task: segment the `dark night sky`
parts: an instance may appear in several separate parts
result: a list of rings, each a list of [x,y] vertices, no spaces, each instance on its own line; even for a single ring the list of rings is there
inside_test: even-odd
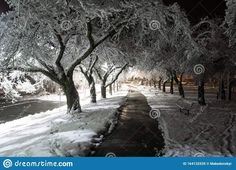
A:
[[[210,18],[219,17],[223,17],[225,13],[225,1],[223,0],[162,0],[167,4],[171,4],[174,2],[178,2],[180,5],[186,12],[191,22],[194,23],[198,22],[201,18],[203,18],[207,16]],[[4,0],[0,0],[0,13],[5,12],[8,10],[8,7]]]
[[[7,11],[8,10],[8,6],[4,0],[0,0],[0,14]]]
[[[202,18],[206,17],[207,16],[210,18],[219,17],[223,18],[225,14],[226,4],[225,5],[225,0],[162,0],[167,4],[171,4],[174,2],[178,2],[182,8],[183,9],[185,10],[187,15],[192,23],[196,23],[197,22]]]

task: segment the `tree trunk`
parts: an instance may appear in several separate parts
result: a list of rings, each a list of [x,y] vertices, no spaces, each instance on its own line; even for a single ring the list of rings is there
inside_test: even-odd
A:
[[[141,79],[141,85],[144,85],[144,79]]]
[[[81,108],[80,104],[79,95],[72,79],[71,77],[71,80],[69,80],[65,81],[63,85],[63,89],[67,99],[67,105],[68,113],[80,113],[82,111]]]
[[[180,75],[180,80],[178,82],[178,86],[179,94],[183,99],[185,96],[185,95],[183,87],[182,80],[183,74]]]
[[[157,84],[156,80],[153,80],[153,85],[155,89],[157,88]]]
[[[219,90],[218,94],[220,99],[223,100],[227,99],[226,98],[225,91],[224,83],[224,79],[222,77],[219,83]]]
[[[102,84],[101,87],[101,96],[102,98],[106,98],[106,89],[105,84]]]
[[[202,80],[200,80],[198,86],[198,103],[201,105],[206,105],[205,100],[205,96],[204,81]]]
[[[179,94],[183,99],[185,96],[184,89],[183,88],[182,81],[180,81],[178,85]]]
[[[117,91],[119,91],[119,81],[118,83],[117,81],[116,86]]]
[[[163,84],[163,92],[166,92],[166,85],[167,81],[164,81]]]
[[[229,83],[228,92],[228,100],[231,101],[232,97],[232,82]]]
[[[173,88],[174,81],[173,77],[171,77],[170,86],[170,93],[173,94],[174,94],[174,86]]]
[[[89,85],[90,93],[90,102],[92,103],[96,103],[96,90],[95,83],[94,79],[92,75],[88,75],[84,74],[87,81]]]
[[[230,102],[232,94],[231,90],[232,86],[231,88],[230,76],[230,72],[228,72],[227,75],[227,100],[229,100]]]
[[[181,73],[180,78],[180,80],[178,80],[177,75],[175,71],[173,71],[172,76],[173,74],[173,78],[178,86],[179,95],[183,98],[185,97],[184,89],[183,88],[182,81],[183,73]]]
[[[114,82],[113,85],[113,91],[115,94],[116,88],[116,82]]]
[[[96,103],[96,89],[94,81],[93,83],[92,83],[89,85],[90,89],[90,93],[91,101],[90,99],[91,103]]]
[[[152,80],[148,80],[150,88],[151,86],[152,88]]]
[[[112,95],[112,85],[113,84],[109,85],[109,94]]]
[[[158,84],[158,89],[161,90],[161,85],[162,79],[159,79]]]

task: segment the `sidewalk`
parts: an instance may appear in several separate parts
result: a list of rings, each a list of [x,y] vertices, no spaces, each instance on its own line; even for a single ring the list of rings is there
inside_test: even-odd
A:
[[[96,148],[94,156],[138,156],[156,156],[158,151],[160,151],[164,146],[164,142],[161,131],[158,127],[158,121],[153,119],[148,115],[151,109],[147,102],[146,97],[139,92],[135,91],[130,91],[127,96],[127,100],[125,104],[122,108],[122,110],[118,124],[112,133],[106,137],[101,145]]]

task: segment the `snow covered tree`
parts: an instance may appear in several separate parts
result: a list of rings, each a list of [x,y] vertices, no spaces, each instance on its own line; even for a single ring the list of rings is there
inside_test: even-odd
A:
[[[120,51],[118,49],[110,47],[100,47],[100,50],[96,50],[98,51],[99,59],[99,63],[98,65],[94,67],[96,74],[101,83],[101,96],[102,98],[106,98],[106,90],[108,86],[111,94],[112,86],[117,80],[122,72],[127,68],[128,64],[126,56]]]
[[[194,73],[193,71],[194,76],[198,82],[198,98],[199,104],[205,105],[204,88],[204,84],[211,78],[215,75],[218,75],[219,83],[219,90],[218,95],[221,99],[225,99],[226,95],[224,85],[224,81],[227,73],[231,74],[231,76],[234,71],[235,65],[235,58],[233,54],[235,50],[233,47],[229,47],[228,44],[229,40],[225,35],[225,29],[222,25],[222,21],[218,19],[211,20],[205,19],[196,24],[193,28],[193,36],[196,42],[198,43],[201,55],[199,55],[192,60],[193,67]],[[199,70],[201,74],[198,74],[198,68]]]
[[[143,63],[143,56],[135,54],[139,52],[149,51],[152,54],[159,50],[160,41],[176,45],[178,49],[178,38],[188,39],[189,33],[189,24],[185,15],[176,3],[168,7],[164,5],[161,0],[152,0],[148,1],[140,0],[106,0],[102,2],[95,0],[37,0],[33,1],[27,0],[6,0],[13,10],[0,18],[3,24],[0,36],[1,53],[4,59],[2,67],[13,70],[19,70],[31,72],[40,72],[47,76],[62,87],[67,99],[68,112],[81,112],[79,96],[73,80],[73,73],[76,67],[82,63],[88,57],[96,53],[96,48],[108,40],[124,53],[126,53],[127,58],[125,61],[132,65]],[[150,55],[149,62],[151,64],[152,59],[156,57],[155,61],[159,61],[159,56]],[[126,63],[123,64],[120,68],[127,67]]]
[[[227,23],[228,27],[227,33],[230,39],[230,45],[235,45],[236,43],[236,0],[226,0],[227,9],[226,10],[225,22]]]
[[[7,100],[17,101],[19,99],[23,96],[29,94],[35,94],[40,92],[43,86],[43,81],[45,77],[46,76],[41,76],[33,74],[25,73],[18,71],[13,71],[9,72],[5,71],[1,71],[0,74],[0,89],[2,89],[3,93],[3,98]]]
[[[93,72],[94,74],[94,68],[98,60],[98,56],[96,55],[95,57],[91,56],[90,55],[89,62],[85,63],[80,66],[79,67],[81,72],[85,77],[89,85],[90,91],[91,103],[96,103],[97,99],[96,101],[96,91],[94,75]]]
[[[163,89],[165,92],[165,85],[169,80],[171,85],[170,92],[173,93],[173,79],[177,83],[179,91],[180,96],[184,97],[184,91],[182,83],[182,79],[183,75],[189,67],[187,58],[186,51],[194,50],[196,48],[196,44],[192,38],[191,33],[190,24],[185,14],[176,3],[167,8],[166,13],[166,18],[164,17],[165,21],[164,25],[160,27],[157,31],[147,33],[147,34],[143,39],[142,47],[144,47],[147,54],[145,58],[145,62],[142,60],[140,60],[140,63],[144,68],[160,70],[161,76],[160,75],[159,87],[162,80],[165,79],[163,83],[164,85]]]
[[[1,66],[12,70],[18,70],[30,72],[40,72],[47,76],[61,86],[67,98],[68,112],[81,112],[81,108],[79,100],[79,95],[75,87],[73,79],[73,70],[85,59],[90,56],[99,45],[116,34],[121,33],[124,27],[129,25],[131,20],[136,17],[133,15],[135,6],[122,1],[111,1],[99,2],[95,0],[85,1],[87,0],[53,0],[49,1],[45,0],[34,0],[36,1],[27,0],[23,1],[19,0],[8,0],[7,2],[13,10],[5,15],[1,16],[1,23],[4,23],[1,33],[1,53],[4,58],[4,61]]]

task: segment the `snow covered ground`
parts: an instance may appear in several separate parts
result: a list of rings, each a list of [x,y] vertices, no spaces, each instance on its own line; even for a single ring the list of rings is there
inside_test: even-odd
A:
[[[126,90],[115,93],[112,97],[110,96],[106,99],[99,100],[96,104],[89,104],[89,98],[82,98],[81,100],[83,112],[77,115],[72,115],[66,114],[66,106],[42,113],[31,115],[12,121],[0,124],[0,155],[3,156],[84,156],[89,154],[91,148],[99,144],[103,136],[98,136],[103,132],[112,130],[117,120],[116,109],[120,106],[123,101],[124,96],[127,94],[127,90]],[[62,95],[60,99],[56,95],[52,96],[43,97],[40,99],[56,100],[56,101],[65,99]]]
[[[225,101],[217,101],[213,93],[206,94],[206,98],[208,105],[202,108],[197,104],[196,95],[197,97],[196,90],[193,94],[193,89],[189,89],[185,87],[186,93],[186,98],[189,102],[193,102],[195,103],[193,108],[190,112],[190,116],[183,114],[185,113],[180,113],[179,108],[175,105],[180,98],[177,93],[173,95],[156,90],[153,88],[143,86],[138,88],[147,98],[149,104],[152,108],[160,111],[160,115],[159,119],[160,125],[163,131],[166,145],[165,152],[165,156],[193,156],[197,157],[206,156],[236,156],[236,109],[235,100],[230,103]]]
[[[42,113],[32,115],[0,125],[0,156],[87,156],[93,148],[100,143],[103,136],[100,136],[101,132],[111,131],[117,121],[116,110],[121,104],[124,97],[127,93],[128,87],[124,86],[122,91],[117,93],[113,96],[108,96],[108,99],[99,100],[97,104],[89,104],[89,97],[82,96],[81,102],[83,107],[83,113],[76,115],[71,115],[65,114],[66,110],[66,106]],[[180,98],[177,93],[173,95],[159,91],[149,87],[141,86],[135,88],[142,92],[147,98],[149,105],[154,109],[159,110],[161,114],[158,120],[164,136],[166,146],[164,152],[166,157],[173,156],[193,156],[197,157],[206,156],[236,156],[236,110],[235,101],[230,103],[228,102],[217,101],[213,93],[207,93],[206,98],[208,105],[202,108],[196,104],[196,92],[194,89],[185,87],[186,93],[186,98],[188,102],[195,102],[194,106],[189,115],[180,112],[176,104]],[[39,98],[45,100],[65,101],[64,96],[49,95]]]

